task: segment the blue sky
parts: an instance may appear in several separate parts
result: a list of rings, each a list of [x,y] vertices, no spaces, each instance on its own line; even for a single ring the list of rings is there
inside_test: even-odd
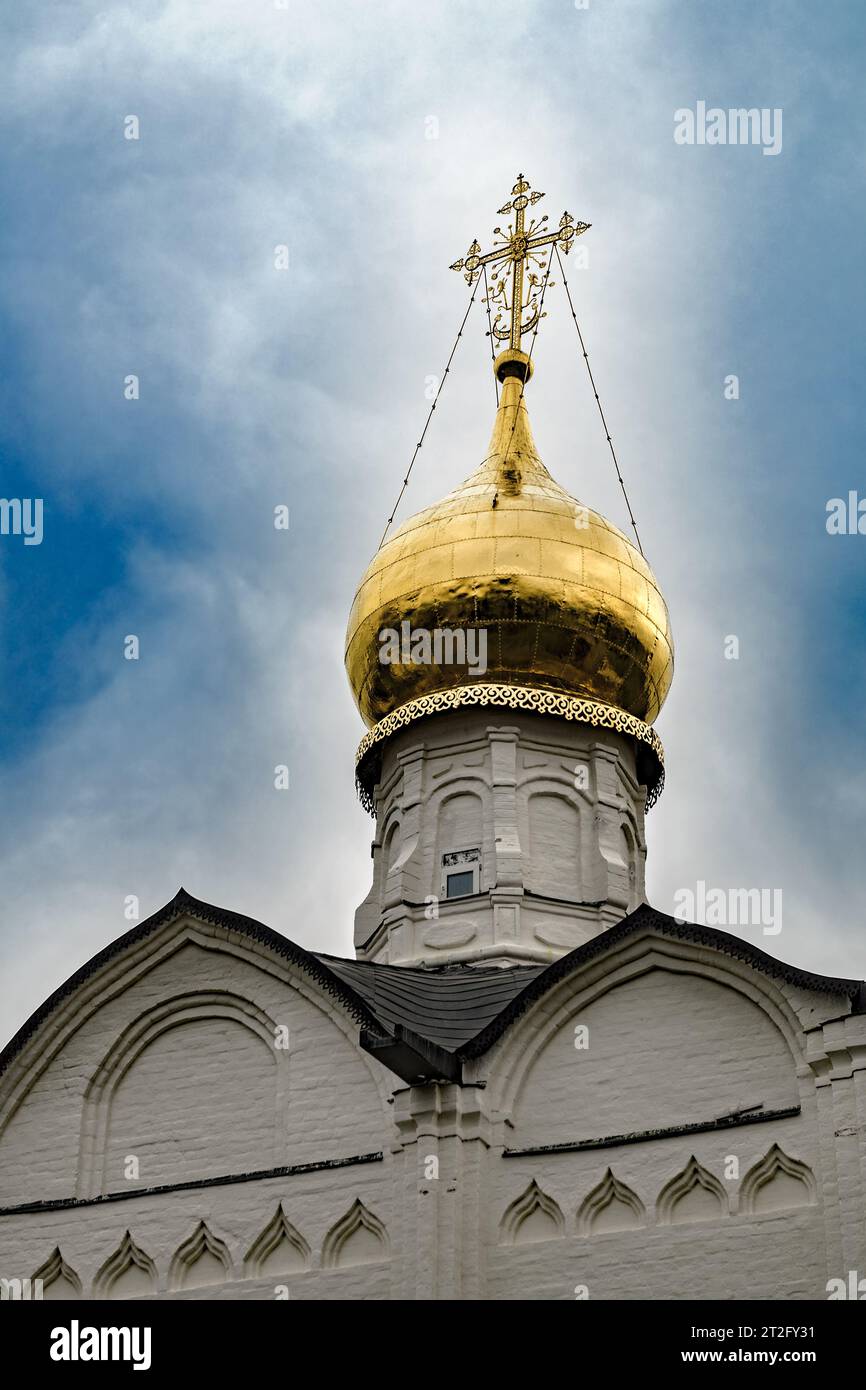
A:
[[[353,798],[353,751],[362,731],[342,670],[342,634],[355,585],[374,550],[426,413],[425,378],[440,372],[465,305],[464,282],[446,269],[475,235],[488,236],[519,168],[547,193],[546,211],[590,220],[589,265],[569,276],[647,554],[668,598],[678,655],[674,688],[657,726],[667,750],[668,788],[648,820],[650,900],[667,911],[683,885],[783,888],[784,930],[758,945],[824,973],[866,975],[862,857],[866,777],[863,707],[866,536],[827,536],[826,501],[865,488],[862,368],[866,19],[857,3],[589,2],[379,4],[88,0],[6,9],[0,24],[5,79],[0,86],[0,495],[44,498],[44,543],[0,536],[0,1031],[5,1037],[82,961],[128,927],[123,901],[135,893],[144,917],[179,887],[262,919],[309,947],[351,954],[352,913],[368,887],[371,823]],[[624,512],[564,305],[553,291],[527,400],[542,456],[561,484],[624,527]],[[479,464],[494,407],[487,343],[477,314],[464,340],[401,514],[444,494]],[[674,144],[674,111],[696,106],[782,108],[783,151]],[[288,535],[272,529],[276,504],[292,509]],[[290,791],[273,790],[274,764],[290,765]],[[141,660],[123,660],[125,634],[140,636]],[[290,272],[274,270],[275,245],[289,246]],[[140,400],[123,399],[127,374],[140,376]],[[140,140],[122,138],[126,115],[139,116]],[[740,637],[740,660],[724,660],[726,635]],[[740,377],[740,400],[723,398],[728,373]]]

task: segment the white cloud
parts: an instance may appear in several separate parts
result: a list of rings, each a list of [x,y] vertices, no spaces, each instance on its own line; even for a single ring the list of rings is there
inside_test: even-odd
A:
[[[146,529],[118,593],[65,640],[70,659],[101,673],[94,692],[58,711],[16,757],[2,794],[10,815],[0,851],[9,935],[0,1008],[8,1033],[79,963],[126,927],[121,904],[130,892],[151,912],[178,888],[261,918],[307,946],[350,954],[353,907],[366,892],[371,824],[353,800],[351,755],[362,731],[341,671],[342,631],[356,581],[374,550],[425,414],[424,377],[441,369],[465,303],[464,283],[446,268],[476,234],[487,235],[519,165],[545,190],[551,219],[564,208],[592,222],[589,270],[567,269],[644,541],[672,607],[678,666],[673,695],[659,726],[669,754],[669,788],[650,820],[650,887],[660,908],[696,879],[786,888],[786,929],[768,948],[817,969],[862,974],[866,961],[831,917],[820,845],[811,856],[797,806],[778,801],[779,771],[766,740],[768,709],[795,696],[786,673],[785,597],[754,590],[767,554],[788,542],[769,535],[744,490],[768,448],[719,407],[733,317],[730,264],[740,237],[725,215],[733,179],[748,181],[753,230],[775,203],[767,165],[689,163],[672,142],[673,109],[719,76],[713,55],[690,53],[668,5],[570,7],[481,5],[257,5],[174,1],[150,7],[83,5],[61,33],[49,26],[19,47],[0,106],[3,123],[25,133],[42,197],[59,199],[57,215],[70,232],[66,258],[41,265],[23,249],[7,309],[33,333],[25,406],[46,481]],[[553,300],[539,345],[529,407],[544,458],[562,484],[624,525],[621,500],[564,305]],[[476,467],[488,438],[493,399],[483,326],[474,319],[401,514],[441,494]],[[144,383],[137,439],[109,397],[117,378],[140,364]],[[118,635],[142,625],[143,657],[136,671],[119,658]],[[739,664],[721,659],[723,633],[742,629],[749,641]],[[768,33],[730,85],[767,63],[775,39]],[[142,109],[142,141],[124,149],[122,115]],[[290,535],[276,538],[269,517],[280,500],[293,509]],[[272,269],[273,244],[288,239],[293,259],[288,277]],[[275,763],[291,765],[291,791],[272,790]],[[73,459],[58,442],[69,428],[80,433]],[[439,116],[439,140],[424,140],[424,119]],[[843,890],[863,901],[853,873]],[[158,546],[154,520],[169,526]]]

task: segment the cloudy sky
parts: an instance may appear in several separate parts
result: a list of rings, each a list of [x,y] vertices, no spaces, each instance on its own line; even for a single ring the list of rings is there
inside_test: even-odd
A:
[[[678,652],[674,688],[657,726],[667,749],[667,791],[648,819],[650,901],[669,911],[680,887],[782,888],[783,931],[756,943],[782,958],[829,974],[866,975],[864,635],[866,536],[827,534],[827,500],[865,489],[863,360],[864,23],[855,1],[676,0],[528,0],[520,6],[473,0],[361,4],[340,0],[67,0],[3,8],[0,98],[0,496],[44,499],[43,544],[0,535],[0,1042],[72,971],[130,925],[123,904],[135,894],[143,918],[184,886],[195,895],[255,916],[307,946],[350,955],[353,910],[368,888],[371,823],[353,795],[353,750],[363,730],[342,671],[342,641],[353,590],[377,543],[427,411],[426,378],[440,373],[467,301],[464,281],[447,268],[476,235],[488,237],[519,168],[547,193],[546,210],[589,220],[588,265],[570,272],[577,307],[647,553],[668,599]],[[560,483],[625,527],[627,520],[560,290],[551,292],[528,400],[539,450]],[[448,491],[481,462],[495,405],[487,344],[478,312],[464,338],[401,514]],[[675,143],[675,111],[698,106],[781,109],[783,149]],[[290,506],[289,533],[273,529],[276,505]],[[274,790],[274,765],[290,767],[289,791]],[[139,661],[123,659],[128,634],[140,639]],[[139,400],[124,398],[128,376],[139,377]],[[276,269],[274,247],[285,245],[290,269]],[[739,660],[725,659],[728,636],[739,637]],[[739,377],[739,400],[724,397],[729,375]]]

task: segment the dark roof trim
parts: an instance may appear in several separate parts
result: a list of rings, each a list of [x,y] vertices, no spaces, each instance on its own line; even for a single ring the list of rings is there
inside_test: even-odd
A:
[[[261,942],[275,954],[302,968],[330,994],[339,1000],[359,1025],[375,1034],[383,1033],[382,1026],[361,996],[325,965],[320,958],[254,919],[196,899],[181,887],[169,903],[106,946],[64,981],[27,1020],[0,1053],[0,1075],[4,1071],[40,1026],[69,995],[110,960],[157,932],[163,926],[182,917],[190,917],[200,922],[221,927]]]
[[[707,947],[744,962],[772,978],[803,989],[849,999],[853,1013],[866,1013],[866,985],[863,981],[822,976],[783,963],[740,938],[714,928],[679,921],[644,904],[617,925],[606,930],[539,972],[479,1031],[459,1046],[445,1046],[400,1022],[399,1017],[383,1020],[350,978],[350,971],[329,967],[327,957],[315,955],[256,920],[200,901],[181,889],[170,903],[104,948],[74,973],[36,1010],[0,1054],[0,1074],[45,1021],[71,993],[110,960],[181,916],[229,930],[260,942],[274,954],[296,965],[338,1001],[361,1028],[361,1046],[411,1085],[435,1078],[460,1083],[463,1059],[483,1055],[530,1006],[563,979],[634,935],[649,930],[662,936]],[[337,962],[333,965],[356,966],[357,962]]]
[[[73,1209],[150,1196],[291,1176],[383,1161],[384,1155],[382,1150],[366,1154],[294,1165],[288,1165],[248,1172],[119,1191],[90,1198],[59,1198],[28,1202],[0,1209],[0,1217],[21,1214],[34,1214],[47,1211]]]
[[[457,1050],[459,1056],[466,1058],[480,1056],[491,1047],[514,1021],[558,982],[635,934],[649,929],[669,938],[709,947],[733,958],[741,960],[774,979],[820,993],[840,995],[849,999],[854,1013],[866,1013],[866,985],[863,981],[818,975],[781,962],[740,938],[715,928],[684,922],[643,904],[617,925],[604,931],[555,962],[538,976],[479,1033]]]
[[[563,1142],[546,1145],[504,1149],[502,1157],[511,1158],[531,1156],[544,1156],[559,1152],[572,1152],[622,1146],[672,1137],[679,1137],[707,1132],[712,1132],[799,1116],[802,1108],[798,1105],[767,1111],[744,1112],[707,1121],[584,1140]]]

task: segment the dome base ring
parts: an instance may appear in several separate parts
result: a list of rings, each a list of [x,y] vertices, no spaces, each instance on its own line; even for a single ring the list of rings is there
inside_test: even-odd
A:
[[[420,719],[463,707],[486,706],[554,716],[625,734],[635,740],[639,775],[647,787],[647,810],[658,800],[664,785],[664,751],[659,737],[651,727],[635,716],[612,705],[588,698],[540,688],[488,683],[481,683],[433,692],[400,706],[374,725],[362,740],[356,753],[356,782],[359,798],[367,811],[374,813],[373,790],[378,777],[384,743],[397,732]]]

